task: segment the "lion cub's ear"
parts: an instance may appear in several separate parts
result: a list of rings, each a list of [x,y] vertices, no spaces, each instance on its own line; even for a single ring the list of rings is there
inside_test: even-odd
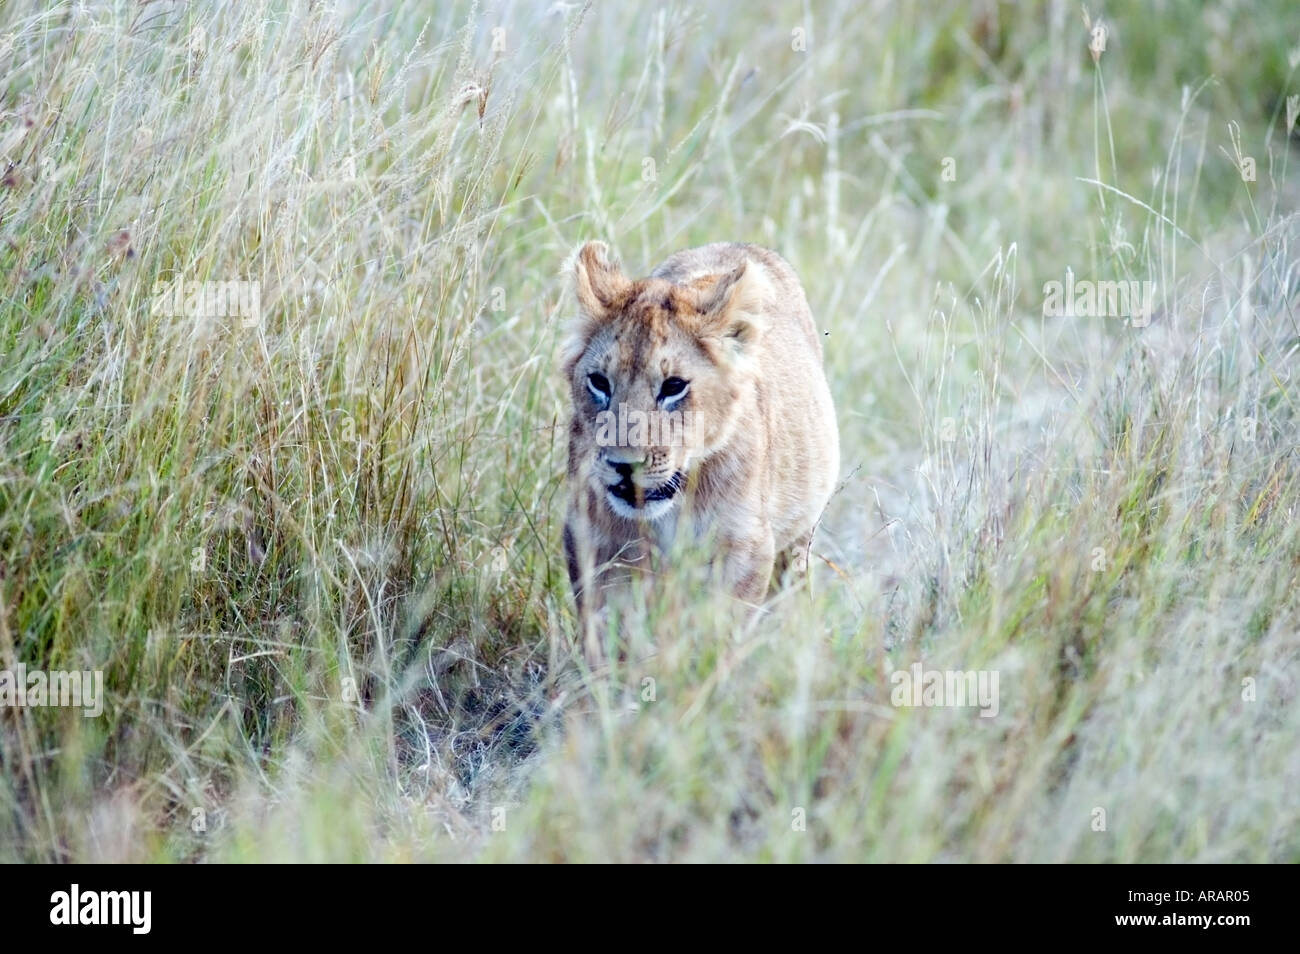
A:
[[[574,288],[579,305],[586,317],[601,322],[615,311],[631,286],[631,282],[623,273],[617,263],[611,261],[608,248],[603,242],[594,241],[587,243],[580,248],[574,260]]]
[[[761,266],[746,261],[730,272],[722,276],[713,287],[704,293],[699,303],[701,335],[720,338],[731,347],[733,353],[742,356],[750,352],[767,329],[765,307],[770,297],[771,286]]]
[[[580,311],[575,321],[570,324],[561,356],[561,370],[566,377],[571,376],[575,365],[587,347],[592,337],[605,321],[614,316],[623,305],[632,284],[616,263],[611,262],[607,246],[602,242],[588,242],[580,248],[572,260],[574,289]]]

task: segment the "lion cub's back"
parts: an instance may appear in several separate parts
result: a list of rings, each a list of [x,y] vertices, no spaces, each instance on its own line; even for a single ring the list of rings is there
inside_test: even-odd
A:
[[[730,272],[746,258],[761,265],[773,289],[767,310],[769,323],[759,355],[768,450],[773,529],[778,548],[797,542],[812,528],[833,492],[839,469],[839,443],[833,403],[823,369],[822,347],[803,288],[792,267],[777,253],[760,246],[741,243],[716,243],[675,253],[658,266],[652,275],[680,285],[704,275]]]

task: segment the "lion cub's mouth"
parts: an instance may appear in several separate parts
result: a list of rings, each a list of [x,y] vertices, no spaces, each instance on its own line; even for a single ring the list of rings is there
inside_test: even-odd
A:
[[[629,477],[624,477],[617,484],[608,485],[607,489],[609,494],[632,509],[638,509],[645,505],[671,500],[685,484],[685,476],[680,472],[676,472],[659,486],[648,490],[636,486]]]

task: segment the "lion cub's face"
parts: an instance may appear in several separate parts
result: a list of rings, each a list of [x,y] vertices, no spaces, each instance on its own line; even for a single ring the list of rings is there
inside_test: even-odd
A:
[[[741,395],[754,384],[753,348],[762,333],[757,304],[766,283],[760,271],[743,266],[728,274],[703,276],[689,285],[676,285],[658,278],[632,282],[607,260],[604,244],[590,243],[580,251],[575,264],[575,288],[581,314],[566,349],[564,368],[570,383],[574,410],[570,435],[570,470],[577,479],[585,479],[614,515],[629,519],[659,520],[677,506],[693,468],[726,442],[737,422]]]

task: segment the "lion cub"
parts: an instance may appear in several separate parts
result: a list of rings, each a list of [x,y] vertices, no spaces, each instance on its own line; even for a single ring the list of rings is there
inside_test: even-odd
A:
[[[570,383],[573,409],[569,432],[569,506],[564,533],[566,559],[589,657],[599,655],[594,620],[604,604],[605,589],[632,573],[649,570],[653,556],[667,553],[679,532],[712,541],[718,547],[723,579],[737,598],[756,605],[766,594],[777,555],[803,566],[815,526],[832,493],[840,464],[835,412],[823,369],[821,342],[802,288],[789,263],[772,251],[748,244],[718,243],[675,253],[641,281],[627,278],[600,242],[582,246],[573,262],[578,318],[564,352],[562,370]]]

